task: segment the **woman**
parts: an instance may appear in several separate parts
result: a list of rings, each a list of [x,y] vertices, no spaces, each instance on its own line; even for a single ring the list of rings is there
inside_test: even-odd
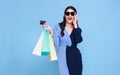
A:
[[[81,42],[82,42],[82,38],[81,33],[82,32],[79,26],[78,25],[77,19],[78,21],[77,13],[76,9],[72,6],[69,6],[65,9],[64,14],[63,22],[62,22],[55,26],[55,28],[53,32],[51,28],[51,27],[47,25],[46,26],[49,30],[52,35],[53,35],[54,43],[57,48],[59,48],[58,57],[58,63],[59,67],[60,75],[82,75],[82,57],[80,52],[78,48],[77,49],[77,44]]]

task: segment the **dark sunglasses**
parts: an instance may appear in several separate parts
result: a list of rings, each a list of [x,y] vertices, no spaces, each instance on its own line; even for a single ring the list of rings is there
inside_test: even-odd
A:
[[[65,12],[65,15],[68,16],[71,14],[71,16],[74,16],[75,14],[75,12]]]

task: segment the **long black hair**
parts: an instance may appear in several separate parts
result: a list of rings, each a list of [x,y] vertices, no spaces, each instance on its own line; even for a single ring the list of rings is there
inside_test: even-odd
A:
[[[59,23],[61,30],[61,36],[64,36],[64,32],[66,21],[65,16],[63,17],[63,21]],[[77,15],[77,9],[76,11],[75,7],[71,6],[69,6],[65,9],[64,14],[66,13],[65,12],[69,9],[75,10],[74,11]],[[74,28],[74,24],[72,23],[73,28]],[[77,24],[78,26],[78,21]]]

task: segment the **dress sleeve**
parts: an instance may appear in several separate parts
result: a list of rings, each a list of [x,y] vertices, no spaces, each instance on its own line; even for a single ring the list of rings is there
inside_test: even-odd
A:
[[[82,42],[83,40],[83,39],[81,35],[82,30],[79,28],[74,28],[74,32],[75,42],[78,43]]]
[[[59,45],[59,43],[60,31],[59,25],[55,25],[54,29],[53,30],[53,40],[56,47],[60,46]]]

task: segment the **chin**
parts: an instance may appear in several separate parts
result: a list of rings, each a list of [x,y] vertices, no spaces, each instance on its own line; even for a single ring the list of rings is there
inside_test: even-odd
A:
[[[67,23],[71,24],[72,23],[74,22],[72,21],[67,21]]]

